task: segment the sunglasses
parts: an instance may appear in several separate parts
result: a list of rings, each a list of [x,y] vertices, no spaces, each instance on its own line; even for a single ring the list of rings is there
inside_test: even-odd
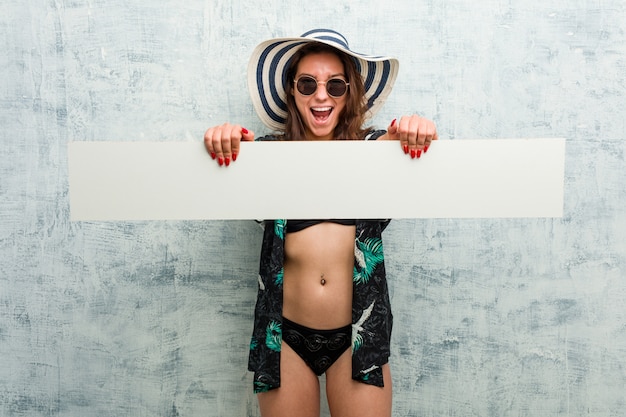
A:
[[[299,93],[305,96],[309,96],[315,93],[319,84],[325,84],[327,93],[332,97],[338,98],[344,95],[347,91],[349,84],[345,80],[338,78],[333,78],[325,82],[319,82],[314,78],[310,76],[303,76],[294,81],[297,89]]]

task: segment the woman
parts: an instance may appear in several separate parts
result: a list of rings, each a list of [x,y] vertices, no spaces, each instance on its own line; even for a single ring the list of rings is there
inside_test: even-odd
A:
[[[392,319],[385,274],[381,234],[388,222],[380,220],[338,220],[314,221],[280,219],[266,222],[260,264],[259,288],[248,368],[255,373],[254,385],[262,415],[266,417],[320,416],[320,389],[318,376],[325,373],[327,399],[332,416],[391,416],[391,378],[388,361]],[[413,158],[419,157],[438,136],[432,121],[414,115],[393,120],[386,131],[364,128],[365,120],[378,110],[390,92],[397,73],[398,63],[394,58],[367,56],[350,51],[345,37],[331,30],[313,30],[297,38],[275,39],[259,44],[250,59],[248,84],[255,108],[263,122],[278,133],[258,140],[322,140],[361,139],[398,140],[404,153]],[[219,164],[227,166],[238,157],[240,141],[254,141],[254,133],[238,125],[228,123],[207,129],[204,139],[207,150]]]

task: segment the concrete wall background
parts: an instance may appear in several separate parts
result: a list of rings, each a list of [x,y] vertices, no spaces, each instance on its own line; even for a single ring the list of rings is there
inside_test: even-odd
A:
[[[296,35],[316,26],[340,29],[358,51],[395,55],[402,61],[397,86],[374,124],[384,127],[395,116],[416,111],[437,121],[442,139],[529,137],[567,137],[565,206],[563,219],[404,220],[393,222],[384,236],[396,324],[393,337],[394,405],[397,416],[624,416],[626,371],[626,191],[625,187],[626,73],[626,7],[621,0],[437,1],[390,0],[293,2],[284,0],[235,2],[229,1],[3,0],[0,13],[0,416],[258,416],[246,362],[256,284],[260,229],[253,222],[188,222],[70,223],[69,217],[66,148],[67,140],[200,140],[206,127],[231,119],[262,133],[248,99],[244,73],[250,51],[261,39]],[[419,182],[411,185],[419,202]]]

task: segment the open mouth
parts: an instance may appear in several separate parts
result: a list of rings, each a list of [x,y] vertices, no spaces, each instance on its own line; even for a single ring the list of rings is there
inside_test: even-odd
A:
[[[316,108],[311,108],[311,112],[316,122],[324,123],[330,116],[333,110],[333,107],[314,107]]]

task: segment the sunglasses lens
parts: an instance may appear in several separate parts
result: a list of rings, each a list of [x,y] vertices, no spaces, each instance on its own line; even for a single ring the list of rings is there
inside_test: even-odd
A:
[[[302,94],[306,96],[313,94],[317,88],[317,82],[315,79],[308,77],[301,77],[297,82],[297,90]]]
[[[327,82],[326,86],[328,94],[334,97],[339,97],[345,94],[347,89],[347,85],[345,81],[341,79],[332,79]]]

